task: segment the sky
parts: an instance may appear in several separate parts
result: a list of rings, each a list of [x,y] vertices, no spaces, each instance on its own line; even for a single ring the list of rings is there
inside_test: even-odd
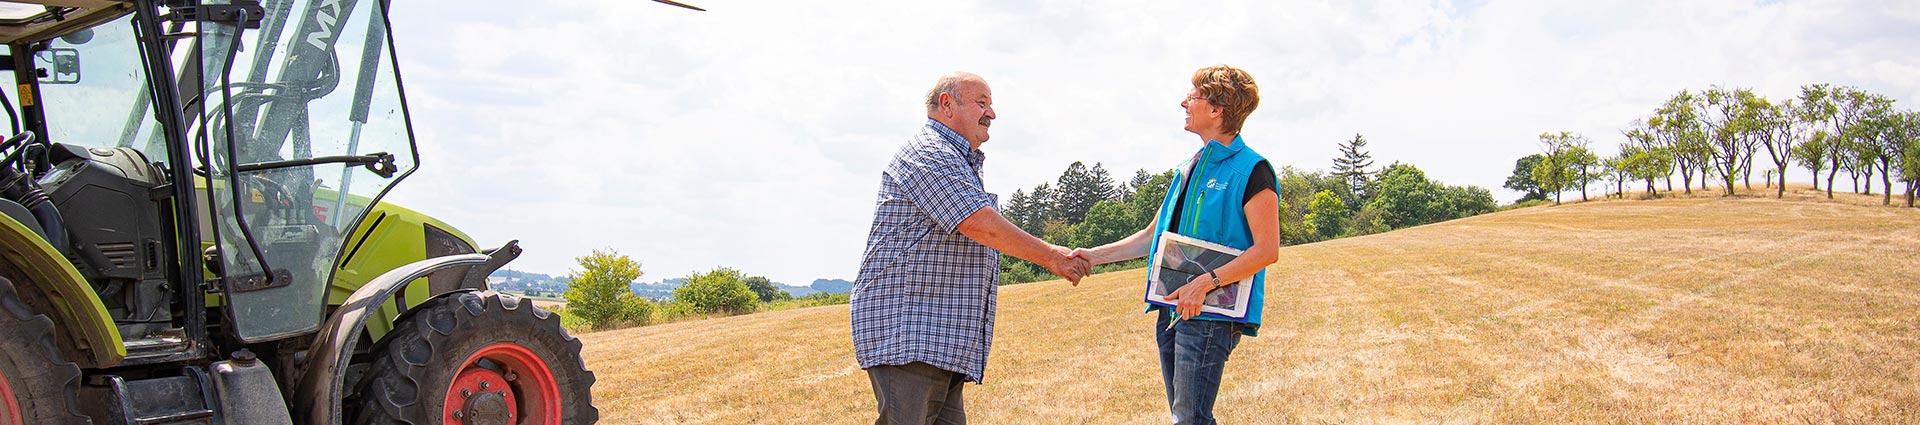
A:
[[[1138,1],[814,2],[742,0],[686,0],[709,10],[701,13],[642,0],[471,1],[454,8],[430,1],[394,1],[390,17],[422,164],[387,200],[442,218],[490,248],[517,238],[526,250],[510,269],[559,275],[579,270],[574,259],[596,249],[613,249],[640,262],[646,283],[726,267],[789,284],[856,277],[884,162],[925,121],[924,94],[941,73],[958,70],[978,73],[992,86],[997,119],[986,144],[985,189],[1003,196],[1053,180],[1072,162],[1099,163],[1122,181],[1136,170],[1168,171],[1203,142],[1182,129],[1181,101],[1195,69],[1220,63],[1246,69],[1260,85],[1262,100],[1243,128],[1246,141],[1277,165],[1308,171],[1329,169],[1340,142],[1362,133],[1378,167],[1400,161],[1415,165],[1439,182],[1488,188],[1504,204],[1519,194],[1500,187],[1517,158],[1540,151],[1539,133],[1569,131],[1584,134],[1603,156],[1625,141],[1619,131],[1683,88],[1746,87],[1779,101],[1810,82],[1852,86],[1892,97],[1903,111],[1920,101],[1920,2],[1902,1],[1380,1]],[[1791,179],[1805,181],[1806,170],[1789,170]]]

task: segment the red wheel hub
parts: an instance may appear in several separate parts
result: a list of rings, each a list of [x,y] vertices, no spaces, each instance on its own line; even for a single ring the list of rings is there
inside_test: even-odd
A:
[[[525,347],[512,343],[495,343],[477,351],[461,364],[459,371],[446,392],[442,422],[446,424],[483,424],[500,423],[537,424],[560,424],[562,413],[558,383],[548,365],[537,355]]]
[[[0,398],[4,398],[4,410],[0,410],[0,423],[15,425],[24,425],[24,414],[4,373],[0,373]]]

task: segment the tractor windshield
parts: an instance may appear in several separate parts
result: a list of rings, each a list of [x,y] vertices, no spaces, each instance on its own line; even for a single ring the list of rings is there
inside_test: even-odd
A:
[[[347,0],[267,0],[257,9],[225,15],[226,20],[179,23],[179,29],[196,35],[174,49],[174,62],[187,115],[189,139],[196,141],[197,163],[206,172],[208,193],[216,222],[207,236],[216,240],[234,326],[242,340],[260,341],[304,333],[317,327],[323,315],[323,293],[338,257],[351,247],[346,238],[368,207],[418,162],[390,50],[383,2]]]

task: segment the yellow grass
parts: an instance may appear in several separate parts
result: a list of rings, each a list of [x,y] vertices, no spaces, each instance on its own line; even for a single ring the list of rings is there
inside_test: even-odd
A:
[[[1364,237],[1286,248],[1270,271],[1263,334],[1244,339],[1227,366],[1217,413],[1228,423],[1468,422],[1587,423],[1708,422],[1920,422],[1920,210],[1819,200],[1716,198],[1610,201],[1522,209]],[[871,423],[874,405],[866,377],[853,360],[846,305],[755,314],[582,335],[589,365],[599,376],[595,397],[606,423]],[[1004,287],[986,383],[966,389],[969,418],[980,423],[1165,423],[1167,416],[1151,334],[1152,316],[1141,313],[1142,270],[1095,275],[1076,289],[1058,281]]]

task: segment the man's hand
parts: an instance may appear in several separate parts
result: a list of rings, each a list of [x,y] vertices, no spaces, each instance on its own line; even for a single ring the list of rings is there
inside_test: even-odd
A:
[[[1064,247],[1049,245],[1051,257],[1044,266],[1052,273],[1067,279],[1076,286],[1081,279],[1090,274],[1091,264],[1085,258],[1075,257],[1072,251]]]
[[[1197,275],[1186,284],[1164,297],[1168,301],[1177,301],[1175,312],[1183,320],[1199,315],[1202,311],[1203,303],[1207,295],[1213,288],[1211,279],[1204,275]]]

